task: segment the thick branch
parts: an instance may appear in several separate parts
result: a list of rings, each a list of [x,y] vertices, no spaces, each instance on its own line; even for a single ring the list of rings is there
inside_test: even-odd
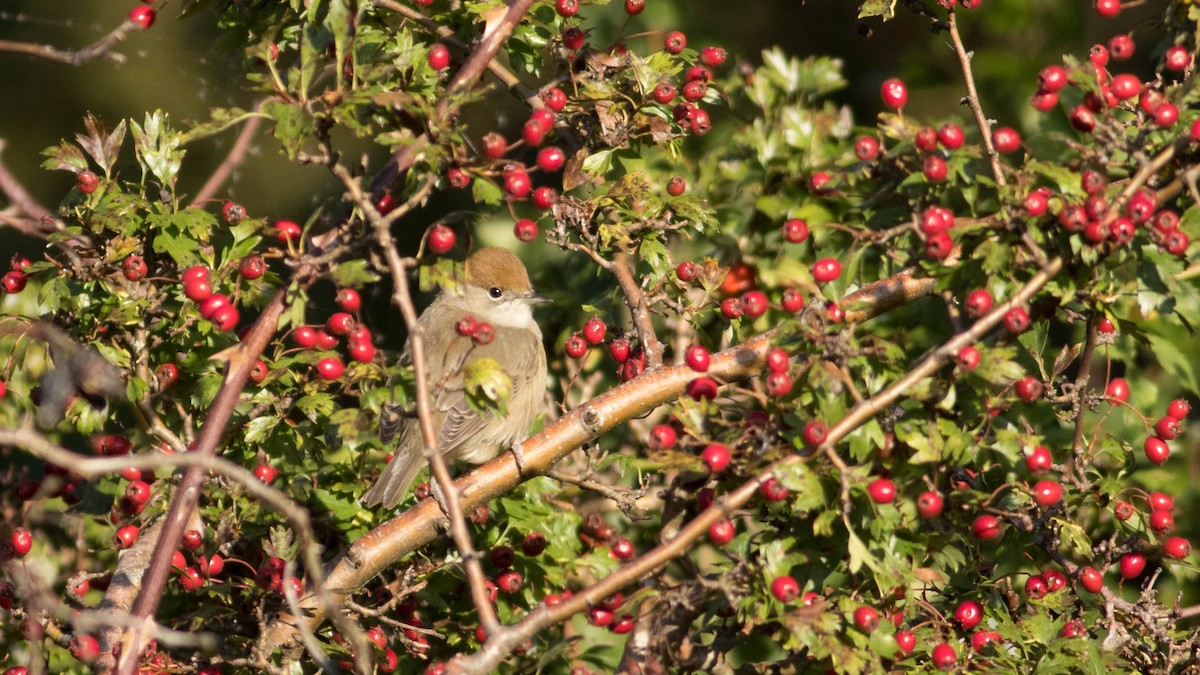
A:
[[[604,393],[570,413],[522,443],[526,475],[546,473],[562,458],[606,431],[682,396],[696,373],[685,365],[657,368]],[[443,535],[444,521],[440,506],[429,498],[358,539],[333,565],[328,581],[330,588],[347,594],[360,587],[402,557]],[[469,511],[513,490],[523,479],[512,453],[506,453],[454,481],[456,489],[463,495],[463,508]],[[908,271],[894,277],[874,283],[844,298],[843,302],[854,309],[854,320],[864,321],[902,302],[897,296],[911,300],[933,291],[932,280],[912,278]],[[713,356],[708,375],[726,381],[742,379],[760,372],[775,335],[773,330]],[[293,641],[302,620],[289,616],[278,617],[260,641],[259,649],[268,652]],[[305,621],[313,625],[324,619],[318,607],[304,607],[312,611]]]
[[[647,359],[647,368],[653,368],[661,365],[665,346],[658,340],[649,311],[649,304],[643,291],[634,277],[633,262],[628,253],[619,250],[615,253],[610,269],[615,276],[620,286]]]

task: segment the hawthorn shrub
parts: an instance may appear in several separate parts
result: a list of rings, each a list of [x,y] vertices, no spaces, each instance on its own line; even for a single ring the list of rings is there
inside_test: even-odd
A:
[[[44,258],[14,257],[3,281],[4,569],[0,597],[8,672],[526,672],[692,671],[721,672],[1087,671],[1184,672],[1200,657],[1187,474],[1195,451],[1188,394],[1197,390],[1192,324],[1200,314],[1195,257],[1200,130],[1193,57],[1197,9],[1170,2],[1156,23],[1046,66],[1028,90],[1029,119],[990,120],[958,22],[987,20],[987,2],[907,2],[959,56],[962,103],[929,120],[905,115],[910,92],[898,76],[880,86],[881,115],[857,117],[830,99],[845,84],[839,61],[694,43],[670,26],[641,26],[644,2],[331,2],[211,3],[262,103],[182,126],[159,110],[117,121],[87,116],[77,134],[44,152],[46,169],[75,173],[77,185],[46,213],[6,184],[14,226],[47,242]],[[426,292],[452,282],[463,254],[482,243],[511,245],[531,263],[536,287],[556,300],[540,317],[554,381],[539,434],[522,443],[523,468],[509,452],[459,480],[442,507],[424,482],[391,514],[358,504],[389,456],[378,435],[383,404],[424,405],[394,344],[416,317],[409,276]],[[301,224],[249,211],[211,186],[192,196],[177,189],[191,150],[256,119],[295,166],[324,166],[335,194]],[[156,7],[138,6],[106,49],[155,24]],[[418,250],[402,250],[393,235],[431,219]],[[613,44],[598,43],[588,24],[626,21]],[[528,118],[503,126],[497,101],[518,100]],[[890,16],[889,3],[867,3],[862,16]],[[1120,1],[1095,3],[1100,18],[1120,13]]]

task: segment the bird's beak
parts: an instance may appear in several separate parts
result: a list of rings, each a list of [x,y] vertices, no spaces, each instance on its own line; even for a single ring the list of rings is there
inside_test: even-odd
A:
[[[531,305],[549,304],[553,301],[548,297],[532,291],[530,291],[524,295],[524,300]]]

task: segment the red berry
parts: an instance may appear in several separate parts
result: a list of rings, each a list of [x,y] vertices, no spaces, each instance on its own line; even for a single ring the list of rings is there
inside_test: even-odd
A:
[[[853,620],[856,627],[863,631],[868,632],[874,631],[878,626],[880,622],[880,616],[878,611],[871,607],[867,606],[859,606],[853,613]]]
[[[707,446],[701,454],[701,459],[708,469],[710,473],[719,473],[725,470],[728,466],[731,460],[730,451],[726,445],[719,443],[714,443]]]
[[[922,172],[926,179],[932,182],[941,182],[945,181],[948,175],[948,167],[945,160],[941,157],[937,155],[929,155],[924,158],[922,166]]]
[[[708,536],[711,543],[718,547],[722,547],[729,543],[734,537],[736,532],[733,524],[729,520],[722,519],[713,523],[708,530]]]
[[[449,67],[451,59],[450,52],[446,45],[439,42],[432,45],[429,50],[427,57],[428,64],[434,71],[440,71]]]
[[[860,161],[869,162],[875,160],[878,156],[880,148],[880,144],[876,138],[871,136],[861,136],[856,139],[854,146],[854,151],[855,155]]]
[[[514,235],[519,241],[527,243],[535,240],[539,233],[539,229],[537,225],[533,220],[527,219],[518,219],[514,225]]]
[[[998,631],[977,631],[971,635],[971,641],[972,649],[977,652],[982,652],[989,647],[987,646],[994,642],[1000,642],[1002,638]]]
[[[30,552],[33,542],[33,538],[31,533],[28,529],[21,527],[14,529],[10,536],[10,546],[15,557],[19,558],[23,558]]]
[[[1164,440],[1174,440],[1178,435],[1180,431],[1179,420],[1169,415],[1158,420],[1154,427],[1155,435]]]
[[[1169,511],[1173,509],[1174,505],[1174,499],[1170,496],[1162,492],[1156,491],[1149,494],[1147,498],[1147,503],[1152,510],[1162,509]]]
[[[1148,521],[1150,527],[1156,534],[1164,534],[1173,531],[1175,526],[1175,520],[1171,512],[1165,509],[1155,509],[1151,511]]]
[[[564,346],[564,350],[567,356],[574,359],[582,358],[586,354],[588,347],[587,342],[580,335],[576,334],[570,337],[566,342]]]
[[[1031,375],[1029,375],[1016,382],[1014,386],[1015,393],[1022,401],[1031,402],[1040,398],[1044,392],[1044,388],[1040,380]]]
[[[955,667],[957,660],[957,655],[955,650],[950,644],[943,642],[935,646],[931,652],[931,658],[935,667],[939,670],[944,671],[950,671]]]
[[[1168,444],[1161,438],[1150,436],[1144,441],[1144,451],[1148,460],[1155,464],[1162,464],[1166,462],[1170,455],[1170,450]]]
[[[726,52],[723,48],[714,46],[707,46],[702,49],[700,53],[700,59],[703,64],[711,68],[716,68],[723,64],[727,57]]]
[[[276,241],[282,244],[287,244],[298,240],[301,235],[302,230],[299,224],[292,221],[284,220],[279,220],[274,223],[273,228]]]
[[[1078,575],[1080,585],[1089,592],[1094,593],[1099,593],[1103,586],[1103,575],[1092,567],[1088,566],[1080,568]]]
[[[920,494],[916,500],[916,504],[919,515],[925,519],[930,519],[938,517],[943,509],[944,502],[940,493],[932,491],[927,491]]]
[[[784,240],[791,244],[800,243],[807,239],[809,234],[809,229],[806,222],[800,219],[790,219],[783,224],[782,229]]]
[[[453,229],[444,224],[439,223],[430,230],[428,237],[428,244],[430,249],[434,254],[439,255],[444,254],[454,248],[456,241],[456,235]]]
[[[667,184],[667,192],[670,196],[677,197],[683,194],[686,190],[686,180],[680,176],[676,175],[670,178]]]
[[[775,578],[771,584],[771,591],[773,596],[782,603],[791,603],[799,596],[800,590],[796,580],[790,576],[781,576]]]
[[[625,10],[630,16],[639,14],[644,10],[645,4],[645,0],[625,0]]]
[[[979,365],[981,357],[977,348],[969,345],[962,348],[957,355],[957,365],[964,371],[969,371],[973,370]]]
[[[977,601],[969,600],[958,605],[954,614],[954,620],[964,630],[971,630],[981,623],[983,616],[983,608]]]
[[[216,329],[222,332],[228,332],[234,330],[238,325],[240,318],[240,314],[237,308],[231,305],[227,305],[221,307],[214,311],[209,319],[214,325]]]
[[[1082,621],[1076,620],[1072,620],[1067,622],[1061,630],[1058,636],[1065,638],[1072,638],[1085,636],[1088,633]]]
[[[363,363],[368,363],[374,360],[376,350],[374,344],[369,340],[355,340],[350,342],[347,348],[348,355],[356,362]]]
[[[1045,473],[1051,469],[1053,464],[1053,460],[1050,450],[1044,446],[1035,446],[1028,454],[1025,459],[1026,466],[1030,472],[1036,475]]]
[[[76,175],[76,188],[81,192],[85,194],[90,194],[94,192],[99,185],[100,179],[95,173],[89,170],[83,170]]]
[[[69,650],[73,657],[82,662],[88,663],[96,659],[100,653],[100,646],[98,640],[94,637],[90,635],[77,635],[69,641]],[[134,9],[151,9],[143,6]],[[142,28],[148,27],[148,24]]]
[[[972,533],[977,539],[984,540],[993,540],[1001,536],[1002,533],[999,519],[993,515],[985,514],[977,517],[972,524]]]
[[[148,30],[153,24],[156,17],[156,10],[148,6],[142,5],[131,10],[128,15],[128,19],[140,30]]]
[[[709,377],[697,377],[689,382],[686,388],[686,392],[691,399],[696,400],[710,400],[716,397],[718,390],[718,386],[715,380]]]
[[[560,112],[565,107],[567,100],[565,93],[559,87],[552,87],[542,92],[541,96],[543,103],[554,112]]]
[[[536,208],[543,209],[548,209],[557,202],[557,194],[553,188],[546,186],[539,186],[533,190],[531,197],[531,202]]]
[[[148,502],[152,496],[152,490],[147,482],[140,480],[133,480],[126,487],[125,494],[125,498],[135,504],[144,504]]]
[[[676,444],[678,435],[675,429],[671,425],[665,424],[656,425],[651,431],[650,438],[650,447],[654,449],[670,449]]]
[[[579,0],[556,0],[555,8],[559,15],[565,17],[570,17],[574,16],[578,13],[580,6]]]
[[[1188,49],[1178,44],[1167,49],[1164,58],[1164,65],[1166,70],[1176,72],[1184,72],[1191,65],[1192,57]]]
[[[804,308],[805,300],[803,295],[798,289],[788,288],[783,291],[781,298],[781,305],[784,311],[791,313],[798,313]]]
[[[993,304],[993,299],[990,293],[984,289],[977,289],[969,293],[966,298],[964,305],[964,310],[969,317],[974,318],[978,318],[989,312]]]
[[[1117,16],[1121,9],[1121,4],[1120,0],[1095,0],[1093,7],[1097,14],[1106,18],[1111,18]]]
[[[131,547],[136,543],[139,533],[139,528],[134,525],[127,525],[117,529],[114,535],[113,540],[114,545],[121,549],[127,549]]]
[[[992,139],[997,152],[1001,154],[1008,154],[1014,152],[1019,149],[1021,142],[1021,137],[1017,131],[1008,127],[1003,127],[994,131]]]
[[[720,308],[722,315],[727,319],[732,320],[740,318],[743,314],[743,311],[740,299],[731,297],[722,301]]]
[[[1003,322],[1005,327],[1010,333],[1017,334],[1024,332],[1029,326],[1029,317],[1027,311],[1022,307],[1011,307],[1005,314]]]
[[[1043,480],[1037,482],[1032,489],[1033,498],[1036,503],[1043,508],[1047,508],[1056,504],[1061,500],[1063,492],[1062,486],[1057,482],[1049,480]]]
[[[936,151],[938,142],[937,132],[931,127],[926,126],[919,129],[914,138],[914,143],[919,150],[925,153],[931,153]]]
[[[562,149],[556,146],[546,146],[539,151],[536,159],[536,163],[539,169],[546,172],[554,172],[560,170],[565,163],[565,154]]]
[[[1068,82],[1068,75],[1066,71],[1063,67],[1056,65],[1050,65],[1045,67],[1039,72],[1038,81],[1039,90],[1045,92],[1057,92],[1064,88]]]
[[[682,32],[676,31],[666,34],[664,41],[664,46],[667,52],[673,54],[677,54],[683,51],[686,46],[686,37]]]
[[[123,260],[122,267],[123,274],[128,281],[138,281],[144,278],[148,272],[148,267],[141,255],[132,255]]]
[[[599,345],[604,341],[607,327],[604,321],[598,317],[591,317],[585,324],[583,331],[583,338],[591,345]]]
[[[827,438],[827,427],[822,421],[810,421],[805,426],[802,433],[804,442],[808,447],[815,447],[824,443]]]
[[[1178,560],[1185,558],[1190,554],[1191,549],[1191,545],[1189,541],[1182,537],[1170,537],[1163,545],[1163,552],[1167,557]]]
[[[1130,552],[1122,556],[1119,563],[1119,571],[1121,576],[1127,580],[1135,578],[1143,572],[1146,566],[1146,560],[1144,555],[1139,552]]]
[[[1114,515],[1118,521],[1126,521],[1133,515],[1134,511],[1133,505],[1126,501],[1117,501],[1113,506]]]
[[[1181,422],[1185,420],[1190,411],[1190,405],[1185,399],[1175,399],[1169,405],[1166,414],[1170,417],[1175,419]]]
[[[503,184],[504,191],[512,198],[517,199],[523,199],[528,195],[532,188],[532,183],[527,173],[519,167],[513,170],[506,170],[504,175]]]
[[[1123,403],[1128,399],[1129,393],[1129,387],[1125,380],[1121,378],[1115,378],[1109,382],[1106,391],[1106,398],[1111,403]]]
[[[960,148],[964,144],[965,138],[962,128],[956,124],[952,123],[945,123],[938,129],[937,136],[940,143],[946,148],[950,150],[954,150]]]
[[[1038,600],[1046,596],[1049,592],[1049,588],[1045,579],[1040,575],[1032,575],[1027,580],[1025,586],[1025,593],[1027,597],[1032,600]]]
[[[264,275],[267,268],[265,260],[259,255],[245,257],[239,264],[239,272],[243,278],[250,280],[258,279]]]
[[[901,108],[906,104],[908,95],[906,85],[899,78],[891,78],[884,81],[881,87],[881,96],[883,101],[886,106],[892,109],[897,109]]]
[[[774,478],[771,478],[760,484],[759,492],[763,499],[769,502],[778,502],[787,499],[789,493],[787,489]]]
[[[278,469],[268,464],[258,464],[253,471],[254,476],[265,484],[270,485],[280,473]]]
[[[916,645],[916,635],[910,631],[904,630],[898,630],[894,636],[899,652],[903,655],[911,654]]]
[[[825,283],[837,279],[841,272],[841,265],[839,261],[833,258],[823,258],[814,263],[811,270],[814,279],[820,283]]]
[[[693,370],[699,372],[706,372],[710,364],[710,354],[707,348],[700,345],[692,345],[685,351],[685,363]]]
[[[523,578],[521,574],[514,570],[508,570],[498,575],[496,583],[500,591],[507,593],[515,593],[520,590],[523,583]]]
[[[694,262],[687,261],[679,264],[676,268],[676,275],[679,280],[685,282],[690,282],[696,279],[697,273],[697,268]]]
[[[1057,105],[1059,98],[1058,92],[1041,92],[1039,91],[1032,96],[1030,100],[1031,107],[1040,112],[1046,112],[1053,108]]]
[[[1111,58],[1118,61],[1127,60],[1132,56],[1135,50],[1135,45],[1131,35],[1127,34],[1119,34],[1109,40],[1108,47]]]
[[[773,397],[781,397],[787,395],[795,385],[789,373],[785,372],[769,373],[766,382],[767,393]]]
[[[767,311],[769,304],[767,297],[762,291],[755,290],[751,290],[744,293],[740,300],[740,305],[743,313],[748,317],[755,318],[761,316]]]
[[[327,381],[339,378],[344,373],[345,367],[341,360],[336,357],[327,357],[318,361],[316,365],[318,376],[322,379]]]
[[[878,504],[889,504],[895,501],[896,495],[896,487],[894,482],[890,479],[881,477],[868,484],[867,491],[872,501]]]
[[[623,338],[614,338],[609,345],[609,352],[611,357],[618,363],[625,363],[628,359],[630,355],[630,346],[627,340]]]

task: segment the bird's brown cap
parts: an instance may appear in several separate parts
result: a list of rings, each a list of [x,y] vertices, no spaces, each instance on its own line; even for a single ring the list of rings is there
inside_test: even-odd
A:
[[[517,256],[507,249],[488,247],[475,252],[465,260],[466,282],[470,285],[486,289],[495,287],[519,293],[528,293],[533,290],[525,266]]]

